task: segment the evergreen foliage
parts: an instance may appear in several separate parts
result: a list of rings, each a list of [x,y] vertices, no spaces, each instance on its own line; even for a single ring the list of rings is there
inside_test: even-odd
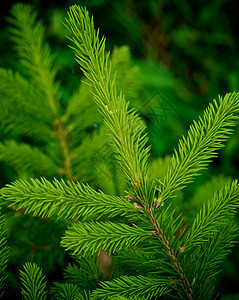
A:
[[[72,300],[70,299],[77,300],[84,300],[85,298],[81,295],[80,290],[80,289],[77,285],[65,283],[55,283],[55,286],[51,288],[51,292],[53,295],[53,299],[61,299]]]
[[[104,277],[100,267],[100,261],[98,256],[96,255],[92,255],[86,254],[85,256],[77,257],[79,256],[74,257],[76,263],[72,264],[69,264],[65,270],[64,275],[64,277],[66,281],[74,284],[81,288],[81,290],[86,290],[84,291],[95,289],[100,281],[103,281]]]
[[[235,243],[238,235],[238,228],[233,223],[233,218],[239,205],[238,197],[239,187],[237,179],[228,183],[215,193],[212,199],[207,199],[195,218],[191,226],[187,225],[187,218],[179,213],[172,198],[180,189],[185,188],[218,153],[235,128],[239,114],[239,93],[229,93],[210,104],[198,122],[194,121],[188,132],[187,137],[183,137],[171,158],[164,162],[169,167],[165,175],[158,173],[160,178],[155,178],[150,168],[148,139],[145,125],[135,110],[130,109],[117,75],[113,60],[105,49],[105,38],[99,38],[99,30],[95,30],[93,20],[86,9],[76,6],[70,7],[66,23],[72,34],[71,39],[76,59],[84,74],[99,111],[103,116],[116,157],[129,183],[125,194],[114,196],[95,190],[87,184],[55,179],[51,181],[46,179],[17,180],[1,189],[1,203],[23,213],[46,218],[60,218],[69,224],[61,240],[61,244],[76,261],[76,265],[71,264],[66,268],[64,276],[66,282],[55,283],[49,292],[58,299],[157,299],[161,297],[180,299],[213,299],[215,280],[221,264]],[[52,84],[55,74],[49,55],[48,48],[42,46],[41,29],[38,39],[43,58],[43,66],[38,66],[38,56],[25,56],[22,51],[30,51],[32,40],[26,40],[25,48],[18,49],[25,67],[30,69],[30,62],[35,60],[36,67],[31,79],[33,85],[37,82],[41,83],[40,95],[45,91],[44,97],[53,115],[57,114],[59,103],[57,92],[57,83]],[[23,295],[38,295],[39,299],[45,299],[45,283],[40,269],[34,264],[27,263],[21,273],[21,279],[23,286]],[[104,281],[95,255],[104,250],[108,250],[112,255],[112,264],[108,280]],[[50,70],[47,79],[52,82],[46,82],[38,77],[45,72],[45,67]],[[20,43],[22,38],[21,33],[13,29],[15,43]],[[67,177],[72,174],[65,160],[63,175]],[[15,9],[16,16],[24,23],[24,14]],[[30,20],[34,33],[40,25],[33,26],[35,15],[31,15]],[[16,26],[24,30],[16,20],[11,22]],[[71,107],[78,107],[77,99],[73,97],[74,105]],[[92,284],[86,279],[92,277]],[[69,153],[63,153],[67,159]]]
[[[46,285],[46,283],[44,280],[45,276],[42,275],[42,272],[40,268],[34,263],[26,263],[23,267],[24,271],[20,271],[20,278],[22,285],[22,295],[24,299],[34,299],[45,300],[47,296],[47,293],[45,289]]]
[[[88,88],[88,82],[85,78],[66,103],[61,95],[60,84],[57,78],[57,68],[53,54],[45,40],[45,28],[41,21],[37,20],[37,15],[30,5],[19,4],[13,6],[11,12],[12,16],[7,19],[11,24],[9,32],[21,65],[20,72],[13,72],[12,70],[0,69],[0,120],[5,131],[11,134],[8,139],[0,143],[0,160],[5,161],[15,169],[18,177],[45,176],[49,178],[62,177],[73,180],[90,181],[97,187],[101,187],[102,180],[97,181],[97,177],[89,171],[95,163],[93,159],[95,155],[104,144],[108,147],[104,128],[101,120],[98,116],[97,111]],[[128,47],[113,48],[111,58],[112,70],[117,70],[118,74],[116,80],[120,87],[128,97],[136,97],[138,88],[137,83],[138,69],[130,65],[131,59]],[[107,165],[106,159],[101,157],[102,164]],[[114,177],[111,171],[110,179]]]
[[[116,296],[119,294],[128,297],[125,299],[135,299],[135,294],[140,299],[155,299],[170,292],[170,286],[169,281],[167,284],[167,280],[162,280],[158,277],[152,276],[144,276],[121,276],[120,278],[110,281],[106,283],[105,282],[101,284],[102,289],[97,289],[93,292],[92,299],[109,299],[109,297]]]
[[[169,169],[165,177],[161,194],[162,199],[168,198],[176,191],[184,187],[187,183],[191,182],[200,170],[206,167],[208,163],[217,153],[220,148],[223,147],[223,142],[227,140],[230,135],[233,131],[232,129],[235,125],[238,118],[238,96],[236,93],[228,94],[223,98],[219,96],[219,101],[214,100],[205,111],[203,116],[198,122],[191,125],[186,139],[184,136],[179,142],[179,148],[172,157]]]
[[[123,191],[126,183],[119,168],[114,163],[112,151],[109,146],[103,123],[92,100],[92,96],[88,88],[88,80],[84,78],[72,95],[66,100],[61,91],[61,86],[58,80],[58,70],[54,55],[45,39],[45,28],[42,22],[37,19],[37,15],[31,6],[23,4],[15,4],[11,11],[9,32],[17,54],[19,58],[19,67],[17,72],[0,68],[0,122],[5,138],[0,143],[0,161],[5,162],[11,173],[14,169],[12,178],[26,178],[43,176],[47,178],[60,178],[90,182],[95,189],[99,188],[113,195]],[[63,202],[59,199],[61,206],[56,206],[56,201],[52,202],[51,212],[37,215],[44,217],[44,221],[32,218],[30,213],[40,212],[41,208],[37,209],[33,199],[33,210],[27,209],[30,215],[23,215],[24,206],[16,215],[14,210],[6,210],[6,216],[9,232],[10,262],[19,268],[27,260],[34,261],[48,271],[52,271],[58,267],[62,267],[67,258],[59,244],[60,238],[68,223],[61,217],[66,217],[65,213],[71,207],[71,215],[67,212],[67,218],[86,218],[85,209],[86,200],[85,195],[91,193],[97,195],[96,191],[85,184],[78,188],[81,194],[81,208],[70,203],[67,209],[62,207]],[[133,97],[137,95],[138,88],[137,83],[138,69],[131,66],[131,59],[129,50],[127,46],[113,48],[111,59],[112,69],[118,70],[117,81],[128,97]],[[98,212],[93,208],[88,207],[92,214],[96,215],[103,211],[107,219],[107,213],[101,204]],[[101,150],[107,148],[107,160]],[[112,196],[111,203],[115,202],[117,198]],[[104,179],[100,167],[104,168]],[[120,207],[120,213],[124,213],[124,208]],[[102,204],[102,198],[100,202],[96,196],[96,201]],[[39,198],[38,205],[43,200]],[[76,201],[73,195],[72,202]],[[44,204],[50,206],[50,202]],[[56,221],[56,217],[61,219]],[[10,282],[15,282],[11,278]]]
[[[6,203],[18,210],[23,208],[25,213],[31,213],[35,216],[39,216],[48,218],[54,215],[59,218],[72,219],[78,220],[79,218],[83,219],[105,219],[116,216],[129,216],[130,213],[132,217],[132,210],[135,210],[134,205],[130,203],[125,199],[116,196],[106,195],[104,193],[96,191],[86,184],[75,183],[71,181],[55,180],[51,182],[43,178],[41,180],[35,179],[31,179],[31,182],[20,180],[14,182],[13,185],[6,185],[12,188],[10,192],[8,188],[2,188],[1,193],[3,195],[2,204],[6,199]]]

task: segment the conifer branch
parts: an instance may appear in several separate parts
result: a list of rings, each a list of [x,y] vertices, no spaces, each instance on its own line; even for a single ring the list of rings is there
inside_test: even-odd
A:
[[[94,254],[98,251],[109,250],[110,254],[114,252],[120,252],[122,249],[134,247],[148,239],[151,235],[150,233],[136,226],[130,226],[123,223],[103,222],[87,222],[81,223],[74,224],[66,231],[65,235],[62,239],[62,246],[69,250],[73,251],[73,254],[78,253],[83,253],[83,255],[88,254],[86,253]]]
[[[174,195],[175,192],[183,188],[194,179],[200,170],[206,168],[211,159],[216,156],[219,149],[223,147],[223,143],[227,140],[232,133],[233,129],[237,122],[239,113],[239,93],[227,93],[224,98],[220,97],[218,101],[214,100],[213,104],[210,104],[205,111],[203,116],[198,122],[194,122],[190,127],[187,137],[183,137],[179,142],[178,150],[175,150],[174,155],[173,155],[166,175],[163,181],[163,184],[160,183],[160,196],[163,202]]]
[[[185,250],[189,250],[191,246],[192,247],[197,247],[209,239],[213,234],[219,230],[220,226],[227,221],[228,217],[233,216],[236,212],[236,210],[239,206],[239,188],[238,181],[236,180],[227,184],[217,192],[214,195],[213,199],[204,203],[202,208],[197,215],[191,227],[191,229],[187,235],[184,240],[184,244]]]
[[[76,5],[71,7],[68,16],[67,25],[73,34],[72,41],[75,45],[74,52],[75,50],[76,59],[79,63],[85,75],[88,79],[92,88],[92,93],[101,113],[105,118],[106,123],[112,135],[114,145],[123,169],[126,175],[131,182],[134,189],[134,184],[140,184],[146,177],[148,166],[147,161],[149,148],[144,148],[147,141],[146,134],[144,134],[145,126],[141,120],[134,111],[128,109],[128,104],[126,102],[122,93],[118,94],[116,90],[116,74],[112,74],[109,58],[109,54],[105,54],[105,38],[99,39],[99,31],[95,32],[94,28],[93,19],[90,19],[88,12]]]
[[[169,255],[172,262],[179,275],[182,284],[190,299],[193,299],[192,289],[179,262],[166,237],[150,210],[150,206],[153,204],[154,198],[153,183],[150,184],[146,175],[148,170],[147,164],[148,150],[143,148],[147,140],[145,135],[143,135],[144,127],[139,123],[138,118],[135,114],[132,115],[128,110],[128,104],[126,103],[122,94],[117,95],[115,83],[115,77],[112,77],[108,60],[108,56],[104,54],[105,48],[105,39],[99,40],[99,31],[95,32],[93,21],[89,16],[87,11],[77,6],[70,7],[68,27],[72,32],[73,36],[72,40],[77,48],[73,48],[75,52],[77,60],[86,76],[89,80],[93,89],[95,100],[99,107],[112,134],[116,149],[120,156],[122,166],[128,178],[130,179],[138,201],[144,208],[145,213],[152,224],[167,254]]]
[[[106,300],[111,297],[121,295],[127,297],[126,299],[136,299],[133,297],[138,297],[141,299],[151,299],[160,297],[169,293],[172,289],[170,286],[170,280],[166,279],[166,280],[159,277],[153,276],[145,276],[139,275],[141,276],[123,276],[108,282],[104,282],[100,284],[103,289],[99,288],[93,291],[92,296],[92,300]]]
[[[58,89],[58,84],[55,80],[56,74],[56,69],[53,65],[53,58],[50,53],[50,49],[44,40],[44,33],[45,29],[41,22],[36,20],[37,16],[31,6],[20,3],[12,7],[12,17],[8,18],[9,22],[13,25],[10,29],[11,37],[15,45],[17,52],[21,59],[21,61],[25,68],[26,72],[32,79],[35,86],[39,87],[45,100],[45,104],[50,110],[55,117],[58,113],[58,104],[59,100]]]
[[[125,199],[120,197],[106,195],[101,192],[97,192],[87,185],[76,183],[70,181],[64,182],[63,180],[59,181],[55,179],[53,183],[43,178],[41,180],[33,179],[29,182],[25,180],[19,180],[1,189],[0,191],[2,204],[6,203],[9,207],[13,207],[17,210],[24,208],[26,213],[33,213],[34,216],[39,216],[48,218],[54,215],[58,216],[58,218],[71,219],[102,219],[117,216],[124,216],[132,220],[137,219],[134,212],[136,210],[133,204],[132,204]]]
[[[44,281],[45,277],[42,273],[41,269],[34,263],[26,263],[23,267],[23,272],[21,269],[20,273],[20,277],[22,285],[22,294],[23,298],[27,300],[30,299],[34,299],[45,300],[47,296],[47,291],[45,290],[46,286],[46,282]]]
[[[85,298],[82,294],[82,293],[81,289],[77,285],[70,283],[60,283],[56,282],[54,287],[51,287],[50,292],[51,295],[52,293],[52,298],[55,299],[60,299],[79,300],[85,300],[89,297]]]
[[[176,233],[170,238],[165,234],[165,230],[161,224],[167,223],[169,224],[165,226],[171,226],[172,229],[176,225],[179,218],[172,220],[175,211],[161,214],[161,222],[158,221],[156,216],[160,213],[155,214],[155,206],[150,207],[145,200],[141,198],[141,203],[144,203],[142,207],[141,207],[152,225],[154,229],[150,232],[157,235],[159,240],[161,243],[164,250],[169,257],[171,262],[179,277],[179,282],[184,288],[186,293],[190,299],[194,299],[193,287],[192,286],[188,279],[185,271],[181,264],[180,259],[179,261],[178,253],[180,253],[180,250],[175,251],[172,246],[170,241],[174,237],[176,237],[178,233],[185,224],[186,222],[182,225]],[[187,227],[180,239],[181,240],[187,231],[189,227]],[[168,220],[163,220],[163,215],[165,215],[166,219],[170,219]],[[156,197],[155,200],[156,202]]]
[[[60,117],[59,104],[58,84],[56,81],[56,69],[53,64],[53,57],[51,54],[50,48],[44,40],[44,32],[45,30],[43,24],[39,21],[37,21],[37,16],[30,6],[21,4],[16,4],[12,10],[12,17],[8,19],[12,25],[10,29],[15,46],[28,75],[30,75],[34,87],[37,87],[41,94],[41,99],[44,99],[44,107],[51,111],[52,117],[56,119],[52,124],[55,130],[55,134],[59,142],[59,146],[62,154],[63,164],[62,174],[67,178],[71,180],[72,176],[71,161],[72,157],[70,153],[69,144],[67,138],[67,130],[64,126],[64,118]]]
[[[153,212],[151,208],[149,208],[145,207],[145,212],[147,216],[154,228],[154,232],[158,235],[160,241],[165,251],[168,255],[169,256],[173,266],[177,272],[179,277],[179,281],[182,286],[184,287],[185,291],[190,299],[194,299],[193,290],[192,286],[188,280],[186,273],[183,268],[180,262],[178,255],[173,249],[167,237],[159,223],[156,219]]]
[[[226,221],[216,230],[214,230],[214,234],[209,236],[208,240],[202,243],[197,247],[188,252],[185,251],[185,255],[182,259],[184,267],[186,268],[188,273],[193,283],[194,290],[195,294],[195,299],[212,299],[214,290],[214,286],[217,274],[222,271],[219,267],[222,263],[235,244],[237,239],[238,233],[238,227],[234,225],[230,221]]]

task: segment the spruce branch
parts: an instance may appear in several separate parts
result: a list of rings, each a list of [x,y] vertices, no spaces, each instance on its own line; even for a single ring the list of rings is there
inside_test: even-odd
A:
[[[129,111],[128,106],[122,94],[118,95],[116,91],[115,76],[112,76],[107,54],[105,54],[105,38],[99,39],[99,31],[95,32],[93,21],[86,10],[76,6],[72,6],[68,15],[69,19],[67,22],[68,28],[72,31],[73,36],[72,40],[76,47],[74,48],[76,59],[79,63],[83,71],[90,82],[92,87],[92,92],[107,125],[111,132],[116,150],[120,157],[120,161],[126,175],[130,180],[136,195],[136,205],[140,204],[153,227],[166,252],[169,256],[180,278],[182,284],[190,299],[193,298],[191,286],[187,279],[184,271],[174,251],[170,246],[169,242],[162,229],[157,222],[151,208],[155,200],[154,183],[150,182],[147,174],[148,170],[147,158],[149,149],[144,147],[146,143],[147,139],[143,132],[145,128],[136,114]],[[81,249],[82,245],[74,245],[74,249]]]
[[[182,265],[178,256],[178,251],[175,251],[173,248],[169,238],[166,234],[165,231],[161,225],[163,223],[159,223],[155,216],[153,210],[150,208],[149,210],[146,206],[145,208],[145,212],[147,216],[154,228],[154,232],[158,237],[162,245],[164,250],[167,254],[169,257],[171,262],[179,277],[179,281],[185,290],[186,294],[188,295],[189,299],[194,299],[194,296],[192,284],[188,281],[187,275]],[[173,225],[171,222],[167,222],[172,226]],[[172,215],[174,214],[173,212]]]
[[[235,244],[237,239],[238,233],[238,227],[234,225],[229,221],[227,221],[214,232],[214,234],[209,236],[208,240],[203,243],[192,251],[188,253],[182,258],[183,264],[187,270],[193,283],[195,295],[195,299],[211,299],[213,295],[215,284],[217,274],[222,271],[220,267],[222,263]]]
[[[185,226],[186,222],[181,225],[182,222],[180,214],[177,218],[174,217],[175,211],[169,211],[170,205],[160,213],[155,202],[154,206],[150,207],[145,200],[141,198],[141,200],[144,204],[141,208],[152,225],[154,230],[150,231],[151,233],[156,235],[169,259],[178,276],[179,277],[177,281],[181,284],[189,298],[190,299],[194,299],[194,295],[192,283],[189,280],[185,271],[185,270],[180,261],[179,254],[184,251],[180,246],[180,243],[185,234],[188,230],[189,226],[185,229],[180,238],[178,234],[183,227]],[[172,232],[176,232],[173,234]]]
[[[95,31],[93,21],[86,10],[75,5],[70,8],[68,15],[67,26],[73,33],[71,40],[75,45],[74,49],[76,58],[80,65],[85,75],[88,79],[92,88],[92,93],[101,113],[104,117],[107,125],[112,135],[114,145],[123,169],[126,175],[134,188],[134,184],[140,184],[146,177],[148,166],[147,161],[149,148],[144,148],[147,141],[145,130],[145,126],[141,119],[136,115],[135,111],[129,109],[124,97],[122,93],[118,94],[116,90],[116,74],[112,74],[109,58],[109,54],[105,54],[105,38],[99,39],[99,31]]]
[[[13,6],[11,13],[12,13],[12,17],[8,18],[8,19],[12,26],[9,30],[13,41],[15,43],[15,47],[27,74],[31,77],[33,84],[40,89],[45,100],[45,104],[50,110],[53,116],[57,116],[58,110],[59,95],[58,94],[58,84],[55,80],[56,76],[56,69],[53,65],[53,56],[51,55],[49,47],[44,40],[44,33],[45,29],[41,21],[37,21],[37,15],[31,6],[20,3]]]
[[[236,210],[239,206],[239,188],[238,182],[237,180],[228,183],[217,192],[215,192],[213,199],[204,203],[202,208],[197,215],[192,225],[190,230],[184,240],[184,246],[185,250],[189,250],[192,247],[197,247],[205,242],[216,232],[220,230],[220,226],[227,221],[227,219],[235,214]]]
[[[239,110],[239,93],[227,93],[224,97],[219,97],[218,101],[214,100],[214,102],[209,105],[205,111],[202,118],[200,117],[198,122],[194,122],[190,127],[187,137],[183,137],[179,142],[178,150],[175,150],[170,162],[167,173],[159,189],[162,202],[173,196],[175,192],[183,188],[195,178],[200,170],[206,168],[206,167],[213,157],[217,156],[218,150],[223,147],[223,143],[230,137],[237,122]]]
[[[56,282],[54,287],[51,287],[50,292],[51,295],[52,293],[52,298],[55,299],[75,300],[85,300],[89,298],[87,297],[86,299],[84,294],[83,296],[81,290],[77,285],[70,283],[58,283]]]
[[[131,65],[131,60],[130,49],[126,46],[122,46],[118,47],[114,47],[112,52],[109,58],[111,65],[111,70],[112,74],[116,74],[116,78],[117,90],[122,90],[124,94],[128,98],[136,97],[138,88],[138,81],[139,71],[137,67]],[[85,78],[83,79],[78,89],[74,92],[73,96],[69,99],[69,103],[67,109],[66,116],[73,116],[75,115],[83,117],[86,112],[90,109],[93,116],[86,114],[90,121],[99,119],[99,115],[96,109],[93,111],[92,107],[96,108],[92,102],[92,94],[89,89],[89,81]],[[81,126],[85,125],[81,118],[80,122]],[[87,120],[83,120],[86,122]]]
[[[94,254],[98,251],[109,250],[110,254],[114,252],[119,252],[123,249],[134,247],[141,243],[141,244],[151,236],[150,232],[144,230],[139,227],[135,226],[130,226],[123,223],[103,222],[87,222],[74,224],[65,232],[61,242],[62,246],[69,250],[73,251],[73,254],[79,253],[88,254],[86,253]]]
[[[156,299],[161,296],[166,295],[172,291],[172,289],[170,286],[170,280],[154,276],[145,276],[139,275],[141,276],[123,276],[108,282],[104,282],[100,284],[101,288],[94,290],[92,294],[92,300],[106,300],[110,297],[121,295],[127,297],[127,299],[135,299],[135,297],[139,297],[141,299],[151,299],[155,298]]]
[[[46,282],[44,281],[45,277],[42,273],[41,269],[34,263],[30,263],[28,262],[23,266],[23,270],[20,270],[20,278],[22,286],[21,291],[22,289],[22,295],[24,299],[34,299],[45,300],[47,297],[47,291],[45,290],[46,286]]]
[[[43,178],[41,180],[33,179],[29,182],[25,180],[18,180],[11,184],[8,185],[0,190],[2,204],[6,203],[9,207],[13,207],[17,210],[24,208],[24,213],[31,213],[35,216],[39,216],[48,218],[55,215],[59,218],[70,219],[102,219],[117,216],[124,216],[135,220],[135,215],[133,212],[136,210],[133,204],[132,204],[125,199],[120,197],[106,195],[101,192],[97,192],[87,185],[76,183],[69,181],[64,182],[63,180],[59,181],[55,179],[53,183]]]
[[[43,136],[45,141],[48,136],[47,143],[53,137],[57,138],[59,147],[61,152],[63,164],[62,173],[66,178],[72,178],[72,173],[71,162],[72,156],[70,152],[70,145],[68,135],[68,131],[65,125],[65,119],[61,114],[59,102],[58,85],[56,81],[56,69],[54,65],[54,60],[49,47],[44,38],[44,25],[39,21],[37,21],[37,15],[34,11],[31,6],[23,4],[15,4],[12,9],[12,17],[8,18],[11,25],[10,29],[11,37],[14,43],[19,56],[27,74],[32,81],[29,83],[23,80],[19,74],[14,75],[9,72],[5,77],[10,79],[3,86],[6,97],[10,94],[5,90],[21,90],[14,97],[14,105],[8,107],[13,108],[14,112],[20,111],[20,116],[23,115],[22,119],[14,116],[15,122],[12,118],[8,108],[3,116],[3,122],[7,125],[9,130],[16,130],[22,133],[31,133],[38,136],[42,136],[35,131],[41,131],[45,129]],[[18,85],[13,89],[10,89],[14,76],[17,80]],[[8,114],[11,118],[5,118]]]

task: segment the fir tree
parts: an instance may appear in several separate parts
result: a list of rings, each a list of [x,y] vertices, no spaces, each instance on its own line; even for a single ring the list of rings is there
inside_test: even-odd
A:
[[[18,180],[1,189],[1,203],[40,217],[48,218],[55,217],[67,220],[71,223],[62,238],[61,245],[72,254],[78,264],[67,268],[65,275],[66,283],[56,283],[49,293],[60,299],[157,299],[162,296],[179,299],[213,299],[216,276],[220,269],[220,265],[235,243],[237,231],[231,220],[239,205],[238,198],[239,186],[237,180],[226,183],[211,199],[207,199],[192,224],[188,225],[186,217],[178,214],[174,202],[174,197],[199,175],[200,171],[206,167],[231,135],[238,120],[239,106],[239,94],[234,92],[221,97],[210,104],[201,118],[190,126],[187,136],[182,138],[168,162],[168,170],[162,178],[153,178],[148,160],[150,149],[147,145],[146,126],[134,110],[130,109],[121,89],[117,84],[116,73],[111,66],[109,55],[105,49],[105,38],[99,38],[99,30],[94,29],[93,21],[86,9],[73,5],[68,12],[67,26],[73,34],[71,38],[76,59],[88,80],[91,92],[108,129],[117,159],[129,183],[127,192],[119,196],[114,196],[95,190],[89,185],[68,180],[52,180],[43,179]],[[43,300],[45,296],[45,283],[40,270],[33,264],[26,264],[21,274],[22,282],[25,288],[22,294],[33,293],[32,286],[37,286],[35,293],[40,293]],[[89,255],[95,255],[102,250],[108,250],[114,256],[114,264],[108,280],[103,282],[98,268],[89,268]],[[86,284],[89,273],[93,275],[92,285]]]

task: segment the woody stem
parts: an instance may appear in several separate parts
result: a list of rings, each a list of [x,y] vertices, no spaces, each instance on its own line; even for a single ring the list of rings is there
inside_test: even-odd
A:
[[[63,127],[64,120],[63,116],[62,118],[56,120],[54,123],[55,128],[57,137],[58,137],[60,149],[61,149],[63,160],[63,168],[62,172],[65,176],[67,178],[72,178],[72,170],[71,163],[72,157],[70,153],[69,148],[70,148],[67,139],[67,130]]]
[[[153,226],[155,231],[159,238],[166,252],[170,257],[170,259],[178,274],[180,279],[181,284],[183,285],[188,296],[190,300],[194,300],[194,297],[191,285],[186,277],[180,262],[175,252],[170,246],[170,244],[159,224],[155,219],[153,212],[151,208],[147,208],[144,204],[144,210],[147,215],[148,218]]]

